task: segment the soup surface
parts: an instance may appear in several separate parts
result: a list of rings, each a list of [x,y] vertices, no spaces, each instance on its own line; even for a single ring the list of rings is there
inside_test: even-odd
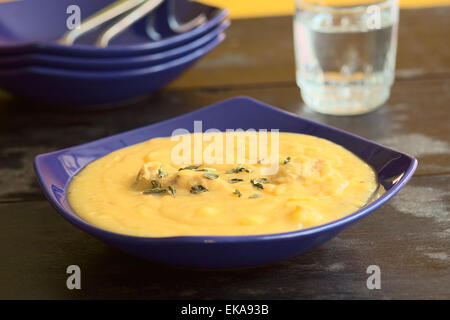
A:
[[[327,140],[307,135],[281,132],[276,144],[272,134],[267,133],[267,157],[261,157],[263,136],[256,133],[258,157],[254,157],[254,139],[243,133],[236,133],[232,141],[234,145],[219,147],[226,138],[224,132],[214,136],[205,134],[177,136],[180,140],[175,141],[170,138],[157,138],[115,151],[91,163],[72,179],[68,191],[68,200],[72,208],[81,218],[103,229],[130,235],[157,237],[188,235],[243,235],[287,232],[319,225],[336,220],[354,212],[366,204],[377,189],[376,175],[372,168],[346,149]],[[180,148],[181,140],[193,150],[190,154]],[[174,154],[185,156],[185,163],[180,163]],[[239,145],[238,141],[245,141],[245,146]],[[202,155],[201,162],[194,157]],[[216,159],[230,157],[222,162]],[[213,164],[210,157],[216,157]],[[201,139],[202,145],[197,144]]]

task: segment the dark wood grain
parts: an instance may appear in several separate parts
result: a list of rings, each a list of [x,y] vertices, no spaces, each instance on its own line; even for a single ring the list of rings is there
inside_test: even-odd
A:
[[[227,32],[227,40],[186,74],[167,88],[121,108],[106,110],[71,112],[57,105],[55,110],[44,109],[47,105],[37,102],[25,102],[0,91],[0,298],[23,298],[90,299],[105,298],[186,299],[239,298],[256,299],[384,298],[450,299],[450,252],[448,246],[450,238],[450,139],[450,53],[447,42],[450,25],[450,7],[402,11],[397,64],[397,79],[387,106],[367,115],[350,117],[335,117],[316,114],[304,106],[294,80],[294,67],[291,17],[236,20]],[[248,269],[208,271],[176,268],[147,262],[117,251],[89,236],[71,225],[57,214],[40,192],[32,167],[34,155],[83,143],[170,118],[236,95],[247,95],[304,117],[332,125],[412,154],[420,160],[416,175],[404,189],[386,205],[324,245],[300,256],[271,265]],[[66,266],[76,264],[82,268],[82,291],[66,290]],[[366,289],[366,267],[373,264],[379,265],[382,272],[382,290]]]
[[[396,199],[351,227],[329,242],[303,255],[263,267],[231,270],[202,270],[179,268],[156,264],[138,259],[113,249],[72,226],[57,214],[46,201],[35,201],[24,203],[0,204],[0,251],[4,257],[0,266],[0,298],[51,299],[81,298],[86,299],[114,298],[137,299],[307,299],[315,298],[326,299],[360,298],[365,299],[416,299],[420,298],[437,299],[450,299],[450,254],[447,247],[450,239],[449,193],[450,175],[441,176],[415,177]],[[67,265],[78,264],[82,271],[82,289],[69,291],[65,286]],[[366,270],[369,265],[378,265],[381,270],[381,290],[368,290],[366,286],[367,275]]]

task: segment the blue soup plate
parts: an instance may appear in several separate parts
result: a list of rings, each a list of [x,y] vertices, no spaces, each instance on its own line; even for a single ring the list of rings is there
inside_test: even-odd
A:
[[[224,33],[221,33],[206,44],[184,56],[170,61],[148,67],[122,70],[85,71],[56,68],[32,66],[15,69],[6,69],[0,70],[0,87],[11,93],[24,98],[43,101],[55,104],[61,104],[68,107],[94,108],[117,105],[157,90],[161,88],[179,76],[201,58],[221,43],[225,37]]]
[[[236,97],[172,119],[81,145],[50,153],[39,155],[35,158],[35,169],[41,186],[46,196],[55,209],[66,219],[77,227],[112,246],[126,252],[152,261],[174,265],[210,268],[228,268],[260,265],[273,262],[300,254],[329,240],[354,223],[375,210],[392,198],[409,180],[418,166],[415,158],[338,129],[302,118],[246,97]],[[174,129],[183,128],[193,132],[193,120],[203,120],[203,130],[214,128],[221,130],[241,128],[246,129],[278,129],[282,131],[308,134],[330,140],[350,150],[373,167],[386,193],[376,200],[350,215],[330,223],[311,228],[285,233],[242,236],[181,236],[160,238],[138,237],[115,233],[101,229],[81,219],[71,208],[66,199],[67,188],[73,176],[91,162],[113,151],[156,137],[171,136]]]
[[[143,18],[112,40],[109,46],[104,48],[95,46],[95,41],[104,29],[103,26],[81,37],[74,45],[68,46],[60,44],[56,41],[68,31],[66,23],[69,16],[66,11],[70,5],[77,5],[80,9],[82,19],[86,18],[99,11],[115,0],[29,0],[0,3],[0,55],[11,55],[29,53],[42,53],[67,56],[98,57],[118,57],[143,55],[167,50],[190,42],[207,33],[227,17],[228,12],[215,7],[205,6],[203,12],[207,19],[206,22],[195,28],[183,33],[174,33],[168,24],[168,6],[167,1],[163,2],[151,15],[155,16],[152,30],[160,35],[160,39],[156,41],[150,39],[148,32],[149,28],[149,18]],[[187,0],[180,0],[176,3],[186,12],[192,4]]]

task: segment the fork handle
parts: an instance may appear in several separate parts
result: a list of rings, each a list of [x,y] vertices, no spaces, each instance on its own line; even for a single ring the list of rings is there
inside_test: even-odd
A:
[[[164,0],[147,0],[142,4],[122,18],[116,23],[104,31],[97,40],[96,45],[100,47],[106,47],[112,39],[121,33],[134,23],[149,13],[161,4]]]
[[[101,25],[134,8],[141,4],[147,0],[118,0],[109,5],[101,10],[95,13],[86,19],[76,28],[67,32],[58,42],[65,45],[72,45],[79,37],[88,32]]]

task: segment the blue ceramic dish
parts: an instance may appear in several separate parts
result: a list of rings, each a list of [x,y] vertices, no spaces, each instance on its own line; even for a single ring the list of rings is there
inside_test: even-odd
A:
[[[0,69],[15,69],[23,67],[34,66],[57,68],[85,71],[106,70],[121,70],[148,67],[159,64],[182,57],[203,46],[214,39],[230,25],[229,21],[225,20],[206,34],[191,42],[175,48],[147,55],[139,56],[117,57],[105,57],[101,58],[97,57],[81,57],[65,56],[35,53],[16,55],[6,55],[1,57],[0,62]]]
[[[389,200],[404,186],[414,173],[417,163],[416,159],[344,131],[293,115],[249,98],[239,97],[226,100],[182,116],[79,146],[37,156],[35,160],[35,169],[42,188],[49,201],[60,214],[74,225],[95,237],[121,250],[148,260],[175,265],[214,268],[227,268],[260,265],[295,256],[321,244],[334,237],[350,225],[378,208]],[[156,137],[170,136],[175,129],[184,128],[193,132],[193,120],[203,120],[203,131],[213,127],[221,130],[240,128],[268,129],[309,134],[330,140],[343,146],[356,154],[372,166],[377,173],[379,181],[387,191],[383,196],[354,213],[336,221],[316,227],[287,233],[245,236],[189,236],[158,238],[138,237],[113,233],[96,227],[82,220],[70,207],[66,198],[66,191],[71,178],[89,163],[115,150]]]
[[[11,93],[28,99],[44,101],[54,104],[62,104],[66,107],[74,106],[87,108],[118,105],[126,101],[154,91],[160,89],[188,69],[193,63],[213,49],[223,41],[226,36],[222,33],[202,47],[178,59],[145,68],[115,71],[84,71],[68,70],[44,67],[29,67],[0,71],[0,87]]]
[[[187,32],[179,34],[174,33],[167,24],[167,2],[162,3],[155,11],[155,30],[163,37],[158,41],[151,41],[147,33],[147,19],[143,18],[125,31],[112,41],[109,46],[105,48],[95,47],[94,44],[102,29],[95,30],[82,37],[72,46],[61,45],[56,42],[67,30],[66,21],[69,16],[66,12],[69,5],[79,5],[82,17],[87,17],[110,4],[113,0],[35,0],[31,1],[16,1],[5,3],[0,3],[0,55],[8,54],[42,53],[59,55],[101,57],[116,57],[144,55],[166,50],[188,43],[208,32],[226,18],[228,12],[214,7],[205,6],[205,13],[209,21]],[[189,6],[189,1],[183,0],[178,4]]]

